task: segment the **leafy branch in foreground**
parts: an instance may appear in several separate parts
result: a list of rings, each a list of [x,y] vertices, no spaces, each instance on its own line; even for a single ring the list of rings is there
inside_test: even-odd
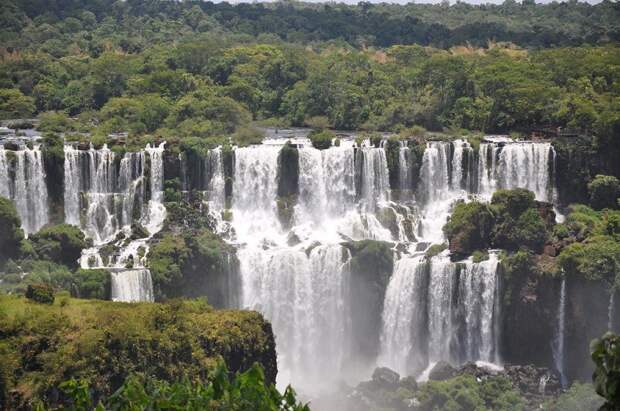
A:
[[[100,400],[95,407],[91,395],[88,381],[72,379],[61,384],[60,388],[69,399],[69,406],[64,409],[77,411],[88,410],[181,410],[186,410],[267,411],[310,411],[308,405],[297,401],[296,394],[292,387],[288,386],[282,395],[275,386],[266,384],[262,367],[257,362],[245,372],[231,376],[224,361],[219,361],[211,373],[208,384],[194,383],[186,379],[173,383],[135,374],[128,377],[120,388],[108,398]]]

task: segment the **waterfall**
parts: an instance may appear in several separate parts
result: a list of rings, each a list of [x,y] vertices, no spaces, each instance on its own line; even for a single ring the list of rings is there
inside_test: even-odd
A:
[[[276,146],[253,146],[255,147],[239,148],[235,150],[235,164],[233,188],[233,224],[238,238],[256,244],[268,239],[279,238],[283,235],[277,215],[276,203],[277,187],[277,160],[280,148]]]
[[[357,155],[357,159],[360,171],[360,192],[361,206],[363,210],[371,212],[375,210],[377,205],[389,201],[389,185],[388,170],[385,150],[382,148],[374,148],[364,147],[358,149]]]
[[[157,147],[149,145],[142,151],[126,153],[119,157],[105,145],[100,149],[79,150],[70,145],[65,145],[64,182],[64,200],[65,222],[79,227],[94,243],[94,247],[83,250],[79,263],[83,268],[100,267],[115,267],[112,273],[113,299],[120,301],[153,301],[153,293],[149,270],[144,268],[148,251],[148,240],[162,229],[167,212],[163,204],[163,183],[164,177],[163,162],[164,142]],[[131,238],[134,224],[140,224],[146,231],[146,238]],[[114,254],[104,253],[109,246],[113,246]],[[134,267],[130,270],[118,270],[125,267]]]
[[[6,150],[4,147],[0,147],[0,195],[13,201],[20,217],[23,229],[26,234],[34,233],[49,222],[49,216],[48,193],[45,178],[45,172],[42,153],[39,147],[31,148],[26,147],[17,151]]]
[[[131,269],[127,270],[119,270],[111,272],[111,296],[113,301],[131,302],[150,301],[154,301],[153,290],[153,286],[150,273],[147,269]]]
[[[468,143],[457,139],[454,143],[444,142],[428,142],[424,152],[420,174],[420,181],[418,185],[418,198],[421,202],[422,212],[420,224],[420,236],[425,241],[439,243],[444,241],[442,229],[450,213],[452,206],[457,200],[466,198],[467,192],[462,189],[463,181],[463,161],[464,153],[471,150]]]
[[[216,212],[225,209],[225,179],[223,165],[222,152],[220,147],[209,151],[205,159],[205,169],[208,171],[206,184],[207,190],[207,197],[210,211]]]
[[[427,272],[428,265],[423,257],[414,257],[410,258],[403,258],[397,261],[385,295],[384,307],[382,315],[382,331],[380,339],[380,352],[377,365],[384,365],[404,375],[424,368],[426,359],[424,352],[420,352],[412,347],[420,348],[425,346],[425,335],[423,331],[426,317],[425,304],[420,304],[419,298],[426,292],[428,283]]]
[[[480,144],[478,175],[479,175],[478,188],[479,193],[483,198],[490,199],[494,191],[498,189],[526,188],[534,193],[538,201],[552,202],[554,198],[553,171],[555,155],[555,151],[550,143],[514,142],[490,142]]]
[[[420,373],[430,362],[447,361],[457,365],[469,361],[500,362],[498,350],[499,314],[499,292],[497,278],[498,258],[492,253],[488,260],[476,263],[470,259],[460,263],[452,263],[447,255],[436,256],[429,260],[423,257],[403,258],[397,262],[386,293],[382,319],[381,352],[377,365],[385,365],[405,374]]]
[[[611,289],[610,293],[610,297],[608,307],[608,319],[607,330],[609,331],[613,331],[613,322],[614,318],[613,317],[614,311],[614,307],[615,291]]]
[[[243,282],[243,303],[245,307],[259,310],[271,321],[278,344],[279,381],[298,383],[305,387],[314,387],[327,385],[325,370],[331,370],[337,373],[344,365],[344,356],[348,353],[346,342],[349,318],[347,297],[348,271],[348,251],[338,245],[317,246],[307,255],[303,250],[279,249],[267,251],[259,249],[246,249],[239,252]]]
[[[568,381],[565,372],[565,325],[566,295],[566,278],[562,277],[557,315],[557,323],[556,340],[553,346],[553,356],[555,368],[560,373],[560,380],[562,387],[566,387]]]

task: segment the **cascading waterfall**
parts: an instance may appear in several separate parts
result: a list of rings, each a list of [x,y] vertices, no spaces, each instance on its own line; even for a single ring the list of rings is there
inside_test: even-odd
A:
[[[45,178],[45,172],[42,153],[38,146],[31,148],[26,147],[17,151],[7,150],[0,146],[0,195],[13,201],[21,220],[23,229],[27,235],[35,232],[48,223],[49,219],[48,193]]]
[[[142,268],[138,269],[132,269],[116,271],[111,271],[111,299],[114,301],[129,302],[154,301],[153,286],[151,276],[149,270]]]
[[[463,164],[464,153],[470,150],[469,144],[461,140],[456,140],[454,144],[445,142],[428,142],[423,157],[418,188],[418,198],[421,202],[422,210],[419,233],[422,239],[429,242],[440,243],[444,241],[442,229],[448,218],[451,208],[455,201],[465,198],[467,193],[462,189],[463,181]]]
[[[479,165],[479,174],[478,191],[483,198],[490,199],[494,191],[498,189],[526,188],[534,193],[538,201],[552,202],[554,198],[553,172],[555,156],[555,151],[550,143],[513,142],[507,143],[488,142],[480,144]]]
[[[300,140],[298,193],[290,222],[283,222],[278,196],[278,158],[281,146],[273,143],[234,149],[231,223],[223,223],[223,211],[227,209],[222,149],[211,150],[200,160],[199,171],[182,169],[185,190],[197,183],[204,192],[208,209],[227,229],[226,238],[238,247],[241,283],[239,306],[260,310],[272,323],[277,341],[280,383],[294,383],[309,392],[318,387],[329,385],[343,376],[351,337],[350,254],[343,241],[370,239],[400,242],[395,248],[398,259],[384,297],[378,364],[389,366],[404,374],[421,372],[429,363],[443,360],[458,363],[474,359],[498,363],[499,307],[498,301],[497,257],[493,252],[485,262],[452,262],[444,253],[429,259],[414,251],[425,249],[427,243],[445,243],[442,228],[456,200],[468,200],[473,194],[488,200],[495,189],[521,187],[534,191],[538,200],[553,201],[553,147],[549,144],[492,140],[481,143],[478,156],[465,140],[427,142],[420,170],[414,172],[410,148],[402,144],[398,152],[398,187],[390,187],[386,150],[367,143],[359,148],[352,141],[342,140],[341,146],[319,151]],[[113,299],[121,301],[153,300],[151,274],[143,267],[149,238],[161,228],[166,214],[163,204],[163,145],[120,155],[106,148],[79,150],[70,145],[65,146],[65,177],[64,208],[66,222],[80,227],[96,246],[83,252],[82,266],[111,268]],[[34,232],[49,220],[42,153],[36,148],[16,151],[14,156],[0,148],[0,193],[16,202],[27,232]],[[147,238],[129,239],[137,224],[145,228]],[[114,245],[118,251],[112,256],[101,252],[106,245]],[[392,196],[390,188],[408,192],[407,197]],[[415,230],[419,243],[411,243]]]
[[[614,307],[615,291],[611,289],[610,293],[610,297],[608,307],[608,319],[607,330],[609,331],[613,331],[614,315]]]
[[[492,253],[486,261],[475,263],[471,259],[458,263],[451,262],[448,256],[441,255],[428,259],[424,257],[403,258],[397,262],[386,293],[382,321],[381,352],[377,365],[386,365],[406,374],[420,373],[431,362],[446,361],[456,364],[478,360],[496,363],[500,362],[497,347],[499,328],[499,293],[497,277],[497,256]]]
[[[388,169],[385,151],[381,148],[374,148],[364,147],[357,150],[358,162],[360,169],[359,173],[361,182],[360,190],[361,206],[364,211],[372,212],[376,209],[377,205],[389,201],[389,190]]]
[[[557,326],[555,343],[553,346],[553,354],[554,364],[556,369],[560,375],[560,380],[562,387],[566,387],[568,381],[567,380],[565,369],[565,322],[566,300],[566,279],[564,276],[561,282],[560,293],[557,316]]]
[[[113,298],[122,301],[135,301],[137,297],[152,300],[152,289],[149,271],[143,268],[148,247],[147,242],[152,235],[161,230],[166,213],[163,203],[163,160],[164,142],[155,148],[149,145],[142,151],[126,153],[120,158],[112,151],[105,146],[100,149],[79,150],[70,145],[64,146],[65,158],[64,169],[65,173],[64,194],[65,222],[79,226],[93,242],[95,247],[83,251],[80,263],[83,268],[98,267],[112,267],[117,268],[112,275],[112,287],[118,291]],[[125,238],[131,234],[133,224],[140,224],[146,231],[147,237],[134,239],[125,243]],[[118,249],[118,254],[102,256],[101,249],[108,244],[114,244]],[[129,266],[136,268],[123,271],[119,269]],[[136,291],[136,287],[146,287],[141,291]],[[122,239],[117,239],[120,233],[124,234]],[[144,280],[145,275],[149,277],[148,281]]]

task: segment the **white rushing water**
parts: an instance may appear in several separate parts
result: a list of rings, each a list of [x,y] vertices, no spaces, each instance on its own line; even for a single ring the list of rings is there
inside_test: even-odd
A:
[[[150,284],[150,272],[144,268],[149,239],[162,228],[166,213],[163,203],[163,160],[164,142],[155,148],[149,145],[142,151],[125,153],[120,157],[105,146],[100,149],[79,150],[69,145],[65,145],[65,170],[64,194],[65,221],[81,228],[87,236],[93,240],[94,247],[83,251],[80,263],[83,268],[124,268],[128,266],[135,268],[126,275],[122,270],[112,274],[112,288],[119,290],[114,298],[120,301],[135,301],[136,296],[143,296],[147,300],[152,300],[152,291],[135,292],[137,285]],[[139,224],[145,231],[144,235],[127,241],[135,224]],[[118,251],[114,254],[102,257],[101,250],[112,243]],[[148,281],[144,280],[145,275],[149,277]]]
[[[27,147],[16,151],[7,150],[0,145],[0,195],[13,201],[22,223],[22,227],[27,235],[35,232],[49,222],[48,192],[45,177],[45,172],[42,153],[38,146],[31,149]]]
[[[448,361],[454,364],[479,360],[494,363],[500,362],[497,346],[499,330],[499,293],[497,277],[497,257],[493,252],[485,262],[473,263],[471,259],[458,263],[452,263],[447,255],[440,255],[429,259],[425,257],[404,258],[398,261],[386,292],[382,322],[381,353],[377,364],[384,364],[406,375],[417,374],[423,371],[429,363]]]
[[[552,173],[554,168],[555,152],[550,143],[514,142],[516,143],[481,143],[479,158],[479,178],[478,191],[483,198],[490,198],[495,190],[500,189],[525,188],[533,192],[537,200],[550,202],[554,201],[554,187],[552,179]]]
[[[560,380],[562,387],[567,387],[567,380],[565,368],[565,323],[566,301],[566,279],[564,276],[561,282],[558,308],[557,315],[557,323],[556,338],[553,347],[553,354],[554,364],[556,369],[560,375]]]
[[[150,273],[147,269],[141,268],[139,269],[134,269],[111,271],[111,297],[113,301],[129,302],[154,301],[153,286]]]
[[[444,360],[457,365],[467,360],[498,364],[499,308],[498,256],[492,252],[485,262],[452,262],[446,252],[429,259],[422,254],[429,244],[446,242],[442,229],[456,201],[468,201],[476,196],[488,201],[495,189],[521,187],[533,190],[538,200],[552,201],[555,197],[553,181],[554,153],[551,144],[501,141],[482,142],[478,157],[468,142],[461,140],[450,142],[434,141],[426,143],[418,177],[412,149],[402,144],[398,148],[398,187],[391,187],[386,149],[365,143],[362,147],[343,139],[340,146],[324,150],[313,149],[304,138],[299,138],[298,193],[291,203],[278,198],[278,181],[291,176],[279,175],[278,160],[283,141],[272,140],[257,146],[234,148],[231,176],[225,175],[222,149],[211,150],[196,161],[181,156],[183,190],[201,190],[218,232],[236,247],[240,266],[239,307],[259,310],[272,324],[277,344],[279,385],[292,384],[307,393],[331,386],[348,377],[346,367],[356,353],[352,351],[352,286],[357,274],[351,271],[351,254],[344,244],[352,240],[373,239],[392,242],[396,261],[386,290],[375,290],[383,299],[377,365],[386,365],[404,375],[430,372],[429,365]],[[82,150],[65,145],[64,221],[79,226],[95,245],[82,253],[81,266],[112,268],[112,297],[118,301],[153,301],[153,287],[150,274],[144,267],[150,238],[162,228],[166,213],[163,203],[163,145],[120,155],[106,148]],[[13,157],[0,148],[0,194],[15,200],[27,232],[34,232],[49,220],[46,195],[33,195],[46,190],[44,169],[39,149],[22,149]],[[226,177],[232,177],[232,198],[226,198]],[[138,225],[144,228],[142,238],[131,237]],[[111,256],[106,251],[111,244],[116,250]]]

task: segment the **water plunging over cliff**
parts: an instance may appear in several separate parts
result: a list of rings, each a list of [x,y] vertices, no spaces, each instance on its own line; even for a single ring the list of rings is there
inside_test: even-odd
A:
[[[498,262],[496,254],[491,254],[488,260],[476,263],[470,259],[460,263],[452,263],[447,256],[441,255],[428,259],[424,257],[403,258],[397,262],[385,296],[379,365],[386,364],[407,375],[419,373],[431,362],[447,361],[457,364],[472,360],[479,360],[496,363],[500,362],[497,344],[499,333],[499,293],[496,269]]]
[[[129,152],[119,156],[105,146],[100,149],[79,150],[69,145],[65,146],[64,181],[64,198],[65,222],[79,226],[93,242],[95,247],[83,251],[81,262],[82,267],[111,267],[122,268],[128,266],[138,268],[144,267],[144,259],[148,249],[147,240],[161,229],[166,213],[163,203],[163,157],[164,143],[157,147],[147,146],[144,150],[137,152]],[[147,292],[135,293],[135,284],[145,284],[145,281],[137,282],[136,278],[151,277],[147,269],[136,270],[139,275],[131,271],[127,274],[119,272],[112,275],[112,285],[120,290],[115,298],[122,301],[127,295],[133,300],[139,296],[148,296]],[[114,244],[119,251],[112,255],[102,255],[101,249],[108,244]],[[137,224],[143,228],[144,234],[127,240],[132,235],[133,227]],[[126,286],[115,284],[126,278],[130,283]]]
[[[513,142],[511,143],[481,143],[480,147],[478,172],[479,176],[478,191],[483,198],[490,199],[494,191],[500,189],[525,188],[533,192],[539,201],[553,202],[555,194],[553,175],[555,156],[555,152],[550,143]]]
[[[141,268],[139,269],[117,270],[111,272],[111,297],[113,301],[131,302],[150,301],[154,301],[153,286],[150,273],[147,269]]]
[[[566,278],[562,277],[559,300],[557,316],[557,326],[555,343],[553,346],[553,354],[554,364],[556,369],[560,375],[560,380],[562,387],[566,387],[568,381],[567,380],[565,366],[565,324],[566,302]]]
[[[45,172],[42,154],[38,146],[31,149],[27,147],[16,151],[6,150],[0,145],[0,195],[13,201],[22,223],[22,227],[27,235],[35,232],[48,223],[49,219],[48,193],[45,178]]]

